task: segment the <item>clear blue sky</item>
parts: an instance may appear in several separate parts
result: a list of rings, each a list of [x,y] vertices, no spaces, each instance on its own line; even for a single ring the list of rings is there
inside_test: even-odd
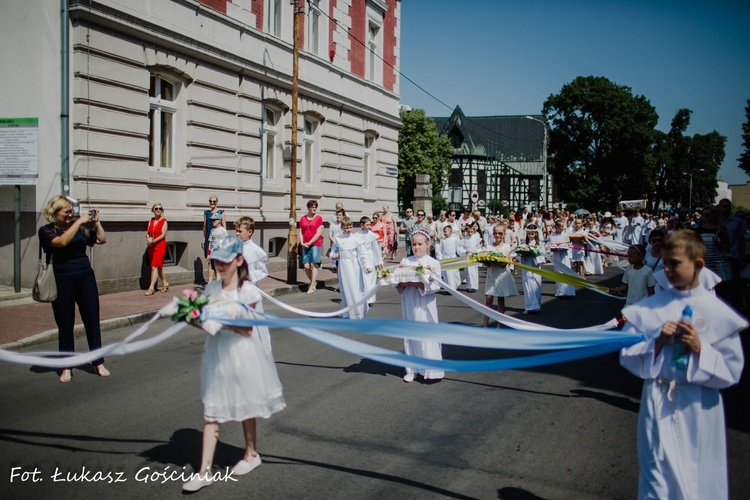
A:
[[[651,0],[403,0],[401,6],[401,72],[449,107],[442,104],[404,78],[400,80],[401,102],[415,108],[424,108],[429,116],[448,116],[457,104],[469,116],[540,114],[545,99],[579,76],[602,76],[649,99],[659,116],[658,128],[666,132],[677,110],[685,107],[693,111],[687,135],[705,134],[715,130],[727,138],[725,159],[718,178],[733,185],[750,179],[737,165],[742,149],[741,126],[746,120],[744,108],[750,96],[750,0]]]

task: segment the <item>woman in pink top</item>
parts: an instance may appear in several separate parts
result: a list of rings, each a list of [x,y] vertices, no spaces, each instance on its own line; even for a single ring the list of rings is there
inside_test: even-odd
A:
[[[324,226],[322,217],[316,213],[319,204],[314,200],[309,200],[307,204],[308,213],[300,218],[299,225],[300,235],[299,239],[302,249],[302,261],[305,273],[310,281],[310,284],[307,293],[315,293],[318,270],[321,264]]]
[[[395,259],[396,247],[395,236],[396,232],[395,228],[396,228],[395,220],[392,212],[390,212],[388,205],[383,205],[383,212],[380,218],[384,225],[383,249],[384,257],[391,253],[391,259]]]

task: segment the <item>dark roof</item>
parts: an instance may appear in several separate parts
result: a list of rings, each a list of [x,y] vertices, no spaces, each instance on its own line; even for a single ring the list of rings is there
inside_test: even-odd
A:
[[[457,156],[474,156],[483,157],[490,156],[499,161],[506,162],[541,162],[543,158],[544,129],[540,122],[526,118],[526,116],[500,116],[466,117],[458,105],[450,117],[433,117],[440,135],[448,135],[451,139]],[[545,118],[540,115],[529,115],[540,120]]]

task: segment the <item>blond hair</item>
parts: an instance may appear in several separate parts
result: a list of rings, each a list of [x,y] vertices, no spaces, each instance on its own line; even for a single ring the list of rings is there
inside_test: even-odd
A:
[[[234,226],[236,230],[242,227],[246,229],[251,232],[255,232],[255,224],[254,219],[248,216],[244,216],[234,222]]]
[[[71,203],[66,197],[61,195],[57,195],[50,199],[45,207],[43,212],[45,219],[49,222],[54,222],[54,217],[57,212]]]
[[[663,256],[671,254],[677,251],[683,251],[688,258],[693,261],[700,259],[705,260],[705,244],[698,233],[690,229],[675,230],[665,238],[662,244],[661,251]]]

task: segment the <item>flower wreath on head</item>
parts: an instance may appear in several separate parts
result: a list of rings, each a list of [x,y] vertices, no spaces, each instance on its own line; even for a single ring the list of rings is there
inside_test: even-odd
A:
[[[425,236],[429,242],[431,241],[431,237],[429,233],[426,229],[422,228],[419,228],[411,233],[410,237],[416,235],[414,234],[419,234]]]

